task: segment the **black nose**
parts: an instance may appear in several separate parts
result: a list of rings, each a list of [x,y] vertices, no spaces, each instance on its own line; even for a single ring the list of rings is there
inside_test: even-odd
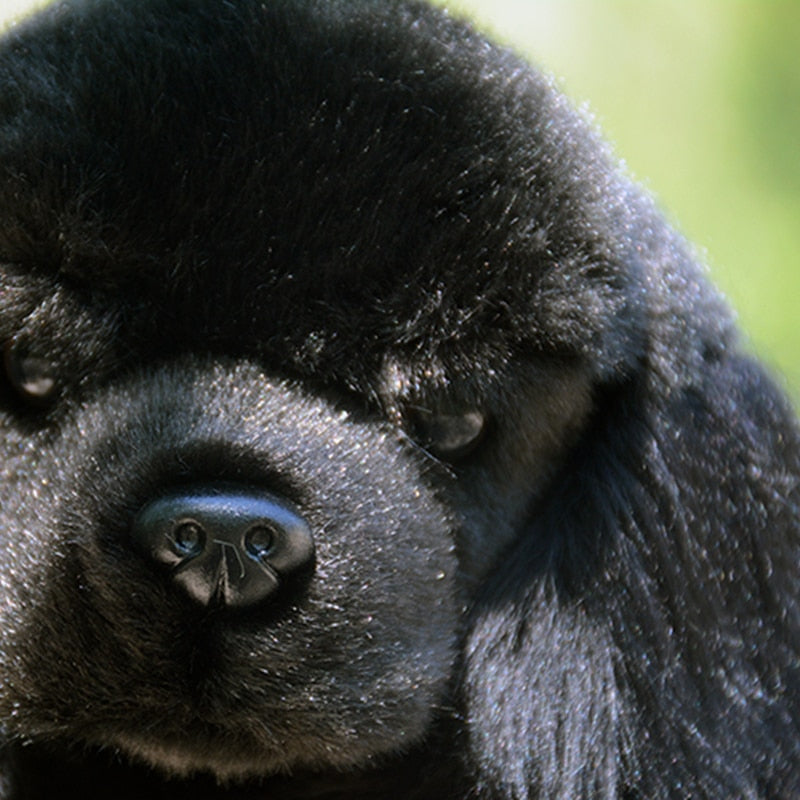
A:
[[[287,501],[266,492],[238,487],[212,486],[190,487],[161,497],[145,505],[135,518],[132,529],[133,542],[147,557],[167,570],[173,582],[194,600],[205,606],[218,605],[240,609],[254,606],[267,600],[294,574],[312,565],[314,556],[313,538],[309,526]]]

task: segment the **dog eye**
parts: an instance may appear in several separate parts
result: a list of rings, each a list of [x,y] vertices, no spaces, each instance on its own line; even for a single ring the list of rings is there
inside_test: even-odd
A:
[[[6,344],[4,350],[4,366],[9,383],[20,396],[29,401],[37,403],[45,403],[52,399],[56,392],[57,384],[54,376],[55,368],[48,360],[29,353],[12,341]]]
[[[483,413],[477,410],[472,410],[457,414],[440,414],[416,407],[411,413],[414,438],[435,456],[448,460],[456,460],[470,453],[479,442],[485,427],[485,418]]]

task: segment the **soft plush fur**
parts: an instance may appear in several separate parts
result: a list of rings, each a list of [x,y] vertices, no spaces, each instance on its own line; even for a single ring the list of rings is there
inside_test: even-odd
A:
[[[0,51],[0,328],[6,367],[0,391],[0,711],[3,800],[30,798],[544,798],[788,798],[800,796],[800,442],[789,404],[740,348],[728,313],[686,245],[615,165],[587,122],[539,74],[442,11],[399,0],[91,0],[59,4],[6,36]],[[192,598],[136,542],[141,510],[166,494],[200,486],[282,498],[313,534],[314,559],[275,595],[244,607]]]

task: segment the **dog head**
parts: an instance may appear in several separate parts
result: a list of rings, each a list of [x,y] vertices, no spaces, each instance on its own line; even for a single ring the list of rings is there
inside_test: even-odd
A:
[[[722,348],[728,317],[694,279],[684,247],[618,173],[588,126],[541,76],[442,13],[415,4],[358,2],[237,3],[109,0],[53,9],[6,36],[0,57],[2,199],[0,332],[6,360],[0,408],[2,563],[0,718],[11,739],[75,742],[118,749],[179,775],[203,769],[224,778],[300,769],[361,767],[417,744],[459,699],[468,611],[489,574],[500,584],[524,522],[596,414],[598,401],[652,359],[660,370],[651,380],[677,383],[701,350],[674,310],[704,323]],[[670,254],[672,282],[659,270]]]

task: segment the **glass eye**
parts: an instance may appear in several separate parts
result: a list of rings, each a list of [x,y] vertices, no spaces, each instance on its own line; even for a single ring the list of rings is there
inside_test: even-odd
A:
[[[421,409],[413,409],[413,426],[416,439],[435,456],[452,461],[467,455],[480,441],[485,428],[485,416],[481,411],[471,410],[457,414],[440,414]]]
[[[13,341],[7,343],[4,348],[4,365],[7,377],[14,390],[22,397],[30,401],[40,403],[47,402],[55,395],[57,384],[54,376],[55,368],[48,360],[28,353],[19,347]]]

